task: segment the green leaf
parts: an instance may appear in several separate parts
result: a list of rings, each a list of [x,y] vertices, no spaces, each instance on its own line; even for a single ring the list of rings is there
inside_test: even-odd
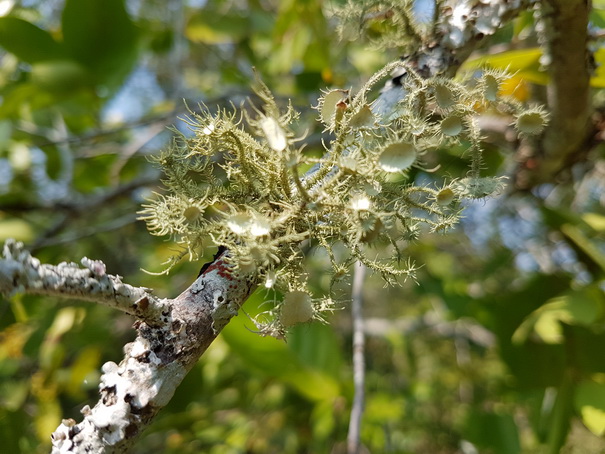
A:
[[[463,436],[479,448],[483,448],[480,452],[488,451],[497,454],[516,454],[521,452],[519,437],[516,425],[512,416],[505,413],[486,412],[474,410],[470,414],[466,422],[463,431]]]
[[[598,232],[605,232],[605,216],[603,215],[592,212],[589,212],[582,215],[582,220],[590,227],[594,230]]]
[[[486,56],[468,61],[463,65],[463,69],[470,70],[488,67],[506,70],[511,73],[516,73],[528,81],[544,85],[548,83],[548,76],[546,72],[541,69],[540,60],[543,51],[539,48],[527,48],[529,49],[514,50]]]
[[[594,378],[601,378],[598,382],[593,380],[586,380],[582,382],[577,386],[574,401],[574,405],[582,420],[586,427],[597,436],[601,436],[605,434],[605,384],[600,374]]]
[[[86,69],[76,62],[72,60],[53,60],[36,63],[32,65],[31,76],[32,83],[45,90],[52,92],[69,94],[78,88],[84,86],[89,77]]]
[[[487,312],[482,318],[485,326],[497,335],[501,357],[515,377],[517,386],[522,389],[530,389],[538,387],[559,386],[565,365],[565,347],[560,344],[547,344],[535,340],[530,337],[524,344],[514,344],[512,338],[514,333],[528,316],[550,299],[561,295],[569,289],[569,277],[563,274],[553,275],[547,275],[537,274],[526,282],[523,287],[509,292],[502,292],[477,301]]]
[[[34,235],[34,232],[30,224],[23,220],[14,218],[0,220],[0,242],[4,242],[7,238],[13,238],[19,241],[31,241]]]
[[[546,70],[543,69],[540,63],[542,52],[541,48],[530,48],[526,49],[506,51],[501,53],[481,57],[468,61],[462,66],[463,70],[472,70],[486,67],[505,70],[511,73],[519,76],[528,81],[541,85],[547,85],[549,82],[549,76]],[[605,49],[599,49],[594,53],[594,57],[597,64],[597,68],[594,75],[590,80],[590,86],[598,88],[605,88]]]
[[[594,58],[596,63],[596,68],[594,74],[591,78],[591,86],[599,88],[605,88],[605,69],[603,66],[605,63],[605,49],[600,48],[593,53]],[[605,21],[605,12],[602,12],[604,19]]]
[[[527,340],[530,334],[534,332],[546,343],[562,343],[564,338],[561,322],[571,325],[589,325],[595,322],[602,316],[605,305],[601,290],[596,286],[591,286],[575,291],[571,291],[564,295],[550,300],[527,317],[513,335],[513,343],[520,344]]]
[[[601,9],[596,9],[596,7],[594,7],[594,1],[593,4],[593,8],[591,12],[590,13],[590,21],[594,25],[600,28],[604,28],[605,26],[605,12]]]
[[[0,17],[0,46],[7,50],[21,60],[28,63],[34,63],[64,57],[64,50],[60,43],[56,42],[48,32],[24,20],[18,18],[7,16],[9,17]]]
[[[243,314],[232,319],[222,332],[222,336],[235,353],[239,354],[244,362],[256,370],[266,375],[276,377],[289,385],[300,394],[311,401],[320,401],[326,399],[332,399],[339,395],[340,391],[338,382],[332,377],[321,370],[304,363],[300,356],[283,342],[272,338],[263,337],[250,331],[252,323]],[[260,290],[246,302],[247,307],[258,303],[262,296]]]
[[[98,83],[113,86],[119,84],[132,68],[137,55],[138,33],[134,24],[126,12],[123,0],[67,0],[62,14],[62,24],[64,43],[73,58],[86,67],[96,76]]]
[[[569,370],[565,370],[562,381],[557,390],[557,394],[552,413],[552,419],[549,426],[548,443],[548,454],[558,454],[565,444],[570,427],[571,419],[573,415],[573,399],[575,386]]]
[[[194,42],[199,42],[207,44],[219,44],[237,42],[246,36],[249,28],[247,18],[235,13],[219,15],[210,13],[210,11],[204,10],[191,18],[186,28],[186,34],[189,39]]]
[[[312,323],[308,324],[301,324],[294,326],[288,336],[287,346],[294,352],[304,364],[316,370],[319,370],[337,379],[342,361],[342,353],[339,345],[339,341],[332,327],[321,323]]]

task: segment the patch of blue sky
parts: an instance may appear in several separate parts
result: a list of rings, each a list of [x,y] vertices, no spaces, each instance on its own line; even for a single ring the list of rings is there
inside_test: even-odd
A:
[[[104,107],[101,113],[102,122],[106,124],[118,124],[126,122],[133,122],[141,119],[156,105],[164,101],[165,97],[163,90],[158,82],[155,74],[144,64],[141,64],[131,73],[126,82],[118,92]]]

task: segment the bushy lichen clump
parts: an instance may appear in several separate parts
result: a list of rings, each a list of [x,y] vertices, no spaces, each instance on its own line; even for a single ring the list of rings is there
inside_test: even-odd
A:
[[[301,244],[309,241],[326,249],[332,262],[334,281],[345,277],[351,264],[358,260],[382,275],[389,284],[414,274],[414,266],[405,259],[402,248],[406,242],[416,238],[421,224],[428,225],[433,232],[445,232],[459,220],[461,200],[486,197],[502,188],[501,179],[481,178],[481,152],[480,135],[474,119],[478,109],[498,108],[516,116],[521,126],[531,123],[525,134],[540,132],[534,120],[539,117],[545,122],[544,112],[534,109],[531,118],[526,118],[517,104],[499,97],[498,90],[504,74],[486,72],[470,85],[443,78],[422,79],[401,62],[393,62],[375,75],[354,95],[345,90],[331,90],[324,93],[317,106],[320,120],[333,137],[322,159],[305,156],[291,126],[298,116],[291,105],[281,112],[266,86],[257,79],[253,88],[264,104],[251,115],[222,110],[213,115],[206,109],[187,118],[193,137],[179,136],[169,149],[156,158],[166,175],[167,195],[160,195],[140,213],[153,234],[172,236],[193,259],[207,240],[227,247],[234,272],[256,273],[266,286],[281,290],[286,298],[269,311],[267,321],[257,323],[262,333],[280,335],[286,326],[320,317],[321,311],[332,308],[329,298],[312,299],[307,288],[307,274]],[[436,188],[404,182],[405,175],[414,167],[421,167],[423,153],[460,143],[468,143],[469,173]],[[366,98],[369,90],[391,71],[402,66],[406,73],[402,80],[405,95],[391,112],[382,112]],[[387,260],[374,259],[376,251],[368,252],[368,244],[391,243],[394,254]],[[344,243],[350,254],[339,261],[331,251],[335,242]]]

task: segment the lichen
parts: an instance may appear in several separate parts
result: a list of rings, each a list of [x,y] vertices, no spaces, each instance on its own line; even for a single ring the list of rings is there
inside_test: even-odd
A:
[[[352,264],[358,260],[393,284],[414,276],[415,265],[405,258],[404,249],[407,242],[416,238],[423,223],[433,232],[447,232],[460,218],[461,200],[487,197],[503,188],[501,179],[481,176],[481,137],[474,118],[478,111],[494,108],[516,116],[518,123],[527,123],[521,104],[499,96],[498,87],[504,77],[503,73],[486,72],[467,82],[436,77],[422,78],[403,62],[393,62],[383,68],[355,93],[340,89],[324,92],[317,104],[318,120],[334,135],[322,158],[312,158],[305,154],[292,126],[299,116],[290,105],[280,110],[268,88],[257,77],[253,88],[263,104],[260,108],[253,106],[252,113],[222,110],[212,114],[205,106],[185,119],[193,135],[179,135],[172,146],[155,158],[167,177],[163,180],[169,194],[158,195],[139,212],[153,234],[170,236],[184,248],[169,265],[185,254],[195,259],[201,247],[209,242],[227,247],[230,251],[226,258],[233,273],[255,273],[270,288],[286,294],[308,294],[305,257],[300,248],[301,241],[309,241],[328,250],[333,270],[333,282],[345,277]],[[421,169],[425,153],[465,143],[470,164],[468,173],[455,175],[438,188],[406,180],[412,169]],[[403,71],[402,90],[407,94],[392,111],[386,112],[367,99],[368,92],[393,70]],[[280,322],[284,302],[277,302],[268,319],[257,323],[260,333],[282,336],[284,325],[297,317]],[[329,297],[315,299],[308,307],[314,313],[304,319],[321,319],[320,312],[333,309]],[[389,243],[394,251],[391,257],[380,259],[367,246]],[[337,260],[330,250],[337,241],[348,248],[348,255]]]

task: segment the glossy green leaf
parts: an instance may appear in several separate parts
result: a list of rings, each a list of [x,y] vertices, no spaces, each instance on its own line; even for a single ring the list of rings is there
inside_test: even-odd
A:
[[[33,63],[60,58],[64,55],[64,50],[60,43],[56,42],[48,32],[24,20],[14,17],[0,17],[0,46],[16,56],[21,60],[28,63]]]
[[[462,69],[467,70],[479,69],[486,67],[500,69],[513,73],[528,81],[541,85],[545,85],[549,83],[549,76],[547,71],[541,66],[540,61],[543,51],[539,48],[529,48],[527,49],[506,51],[497,54],[485,56],[470,60],[463,64]],[[605,49],[599,49],[593,54],[597,64],[597,68],[590,80],[590,86],[597,88],[605,88],[605,68],[603,64],[605,61]]]

